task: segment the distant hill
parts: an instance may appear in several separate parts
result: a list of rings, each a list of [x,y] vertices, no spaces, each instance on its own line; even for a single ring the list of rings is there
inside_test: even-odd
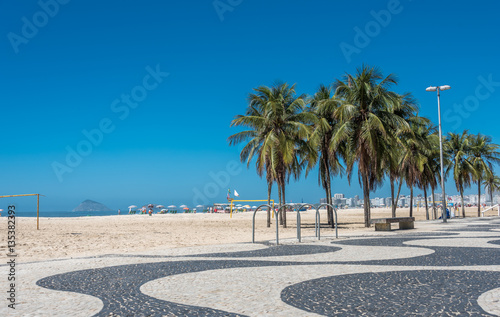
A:
[[[75,211],[95,211],[99,212],[108,211],[112,211],[111,209],[104,205],[100,203],[90,200],[85,200],[78,206],[71,211],[77,212]]]

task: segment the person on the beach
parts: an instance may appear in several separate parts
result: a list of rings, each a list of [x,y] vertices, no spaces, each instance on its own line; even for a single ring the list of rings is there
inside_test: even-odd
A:
[[[118,213],[119,216],[121,214],[121,210],[119,208]]]

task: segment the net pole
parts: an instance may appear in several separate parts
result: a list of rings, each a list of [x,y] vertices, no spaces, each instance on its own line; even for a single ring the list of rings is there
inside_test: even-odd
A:
[[[37,194],[37,230],[39,230],[39,196],[41,195]]]

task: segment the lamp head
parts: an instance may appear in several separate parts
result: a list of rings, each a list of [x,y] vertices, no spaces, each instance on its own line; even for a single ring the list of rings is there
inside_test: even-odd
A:
[[[447,90],[451,88],[449,85],[442,85],[444,86],[440,86],[439,89],[442,90]]]
[[[437,89],[437,87],[429,86],[431,87],[426,88],[426,91],[436,91]]]

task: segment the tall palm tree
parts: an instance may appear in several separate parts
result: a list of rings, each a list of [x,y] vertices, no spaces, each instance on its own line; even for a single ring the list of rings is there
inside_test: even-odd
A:
[[[404,145],[401,139],[408,135],[397,130],[396,133],[388,135],[387,145],[388,143],[390,145],[385,153],[386,156],[383,161],[383,164],[385,172],[389,177],[391,189],[391,195],[392,217],[396,217],[396,210],[403,181],[403,178],[401,173],[400,164],[404,150]],[[409,123],[409,120],[414,117],[417,109],[417,103],[411,94],[407,93],[407,94],[399,96],[398,102],[398,107],[393,108],[394,113],[404,119]],[[398,183],[397,195],[395,196],[395,184]]]
[[[349,181],[352,175],[354,163],[358,164],[358,178],[363,187],[364,203],[364,220],[366,228],[370,226],[370,191],[380,184],[383,176],[381,163],[388,148],[387,141],[389,135],[398,129],[409,130],[409,125],[402,117],[394,113],[394,109],[400,106],[399,95],[388,89],[393,85],[398,83],[394,75],[383,77],[381,72],[375,68],[364,66],[354,75],[345,74],[343,81],[337,80],[335,84],[336,94],[343,101],[341,105],[335,112],[336,119],[340,122],[339,127],[334,136],[333,145],[335,147],[342,143],[346,143],[347,156],[346,166]]]
[[[487,177],[493,173],[493,163],[500,164],[500,158],[499,145],[492,143],[491,137],[479,134],[470,136],[470,161],[474,167],[473,180],[478,186],[478,217],[480,217],[481,193],[481,187],[483,178]]]
[[[399,165],[399,161],[401,160],[401,155],[403,151],[399,140],[391,142],[392,146],[390,150],[386,152],[386,157],[383,163],[384,172],[388,175],[390,184],[391,198],[391,207],[392,217],[396,217],[396,210],[402,183],[403,181],[401,177]],[[398,190],[397,195],[395,195],[395,188],[397,184]]]
[[[339,105],[339,101],[332,94],[332,88],[321,85],[310,101],[310,110],[316,115],[317,119],[311,138],[312,143],[316,153],[316,158],[319,154],[319,166],[318,181],[325,191],[327,204],[332,205],[332,201],[331,178],[341,173],[342,167],[339,161],[339,157],[342,152],[341,148],[332,146],[332,139],[338,123],[334,116],[335,111]],[[327,208],[328,222],[332,227],[334,224],[333,209],[329,206]],[[309,159],[309,165],[308,170],[317,163]]]
[[[413,191],[414,185],[423,188],[426,186],[423,186],[425,175],[424,176],[425,167],[428,162],[428,157],[431,155],[430,150],[431,146],[429,142],[429,138],[433,131],[429,129],[430,120],[426,118],[416,116],[409,119],[409,123],[411,128],[411,133],[404,133],[401,139],[403,144],[404,149],[403,154],[399,163],[401,173],[404,177],[407,185],[410,189],[410,207],[409,216],[413,217]]]
[[[252,131],[258,130],[260,146],[259,152],[264,154],[260,155],[257,163],[265,166],[268,174],[272,170],[273,180],[277,182],[280,201],[286,203],[285,186],[291,174],[297,176],[301,168],[296,155],[301,151],[300,147],[306,146],[306,141],[310,134],[310,129],[309,125],[315,122],[315,116],[311,113],[303,111],[306,103],[306,95],[296,95],[295,85],[290,86],[286,83],[277,83],[271,87],[261,86],[255,89],[249,96],[249,110],[251,114],[255,112],[261,116],[238,116],[232,121],[231,126],[244,126],[249,127],[253,130],[237,133],[229,138],[230,142],[238,142],[254,135]],[[282,212],[280,216],[284,227],[286,228],[286,212]]]
[[[465,217],[464,194],[464,189],[471,185],[473,175],[475,171],[473,165],[469,159],[470,150],[469,139],[469,135],[467,129],[461,135],[449,132],[444,147],[450,159],[450,164],[448,169],[453,169],[453,176],[457,190],[459,191],[461,198],[462,212],[462,216]],[[443,202],[443,207],[446,208],[446,202]]]
[[[265,133],[266,129],[266,121],[265,114],[259,109],[251,105],[252,101],[250,98],[250,103],[245,115],[237,115],[230,125],[233,126],[245,126],[251,130],[242,131],[232,135],[228,139],[230,145],[235,145],[245,141],[248,141],[240,153],[240,160],[247,163],[248,168],[253,158],[256,158],[256,170],[259,176],[262,176],[266,172],[266,179],[268,186],[268,205],[270,205],[272,186],[276,179],[272,168],[271,159],[272,159],[268,144],[269,143]],[[267,227],[270,227],[271,223],[271,214],[269,208],[267,211]]]
[[[484,179],[483,184],[486,187],[490,194],[490,197],[491,205],[493,205],[493,192],[496,191],[500,190],[500,177],[497,176],[492,173],[491,173]]]
[[[434,192],[438,184],[438,179],[440,164],[440,159],[439,138],[436,132],[436,127],[430,123],[428,130],[431,134],[427,134],[427,161],[424,166],[424,170],[421,176],[421,186],[424,191],[425,201],[426,215],[426,219],[430,220],[427,196],[427,187],[430,187],[432,195],[433,201],[433,212],[434,218],[437,218],[434,197]]]

